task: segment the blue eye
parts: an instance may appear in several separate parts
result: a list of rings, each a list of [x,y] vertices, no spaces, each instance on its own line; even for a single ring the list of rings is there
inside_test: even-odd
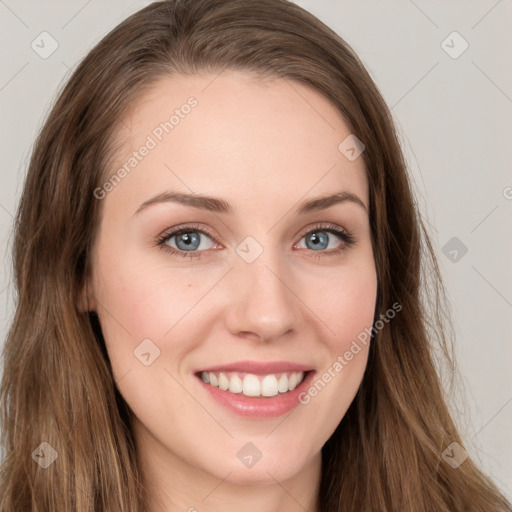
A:
[[[163,249],[173,254],[191,258],[197,258],[201,256],[201,252],[206,249],[202,243],[201,237],[204,236],[211,239],[213,238],[208,233],[196,226],[185,226],[187,227],[180,228],[169,233],[164,233],[158,240],[157,245],[162,246]],[[174,238],[176,247],[173,247],[170,243]]]
[[[355,244],[356,240],[348,231],[333,224],[325,225],[321,224],[313,227],[303,234],[301,238],[306,240],[306,248],[311,250],[309,255],[317,259],[324,257],[335,256],[340,254]],[[336,246],[328,248],[332,240],[336,245],[336,239],[341,240]]]
[[[303,237],[306,241],[306,248],[317,250],[318,249],[323,249],[323,250],[327,249],[330,241],[330,237],[328,235],[329,231],[325,230],[319,230],[310,232]]]
[[[190,251],[196,250],[200,248],[201,244],[201,235],[205,235],[205,233],[198,231],[189,231],[183,231],[170,237],[169,237],[168,241],[175,237],[176,241],[176,245],[179,250]]]
[[[190,225],[165,233],[158,239],[156,244],[169,253],[192,259],[201,257],[201,253],[210,248],[200,238],[205,237],[213,241],[215,238],[206,231],[198,226]],[[319,225],[302,234],[301,239],[306,239],[306,248],[313,252],[315,257],[332,256],[338,254],[347,249],[356,243],[355,239],[348,231],[335,225],[330,224],[328,225]],[[340,241],[336,245],[336,238]],[[334,247],[328,247],[334,243]],[[300,243],[293,246],[298,247]],[[174,240],[173,245],[170,243]]]

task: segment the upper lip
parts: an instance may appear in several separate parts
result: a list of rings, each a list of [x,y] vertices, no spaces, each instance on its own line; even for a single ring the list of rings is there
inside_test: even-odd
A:
[[[264,362],[252,361],[239,361],[230,363],[218,365],[198,370],[198,373],[205,372],[217,372],[226,371],[248,373],[259,375],[263,375],[290,372],[306,372],[314,369],[310,366],[287,361]]]

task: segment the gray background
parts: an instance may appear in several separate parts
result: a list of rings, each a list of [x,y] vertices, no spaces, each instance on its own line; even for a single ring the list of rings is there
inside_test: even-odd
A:
[[[421,209],[430,226],[452,307],[456,336],[456,351],[464,389],[450,402],[467,450],[512,500],[512,278],[510,267],[512,252],[511,222],[512,204],[512,117],[511,35],[512,4],[510,0],[453,1],[399,0],[375,1],[305,0],[295,2],[309,10],[341,35],[355,49],[376,82],[395,117]],[[10,260],[12,218],[21,190],[32,143],[54,99],[57,89],[88,50],[124,17],[150,2],[82,0],[56,1],[0,0],[0,38],[2,65],[0,86],[2,164],[0,196],[0,348],[4,341],[14,306],[14,289],[11,281]],[[30,45],[35,44],[41,54],[51,49],[52,40],[40,34],[46,30],[59,45],[52,55],[41,57]]]

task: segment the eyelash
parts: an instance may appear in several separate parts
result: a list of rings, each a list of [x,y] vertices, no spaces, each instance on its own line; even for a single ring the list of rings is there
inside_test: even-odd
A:
[[[332,224],[319,224],[314,226],[306,232],[301,234],[300,239],[312,233],[322,231],[337,235],[341,240],[341,244],[337,248],[326,251],[310,251],[316,253],[310,256],[317,259],[327,256],[335,256],[354,245],[356,240],[351,233],[344,229]],[[174,230],[164,233],[157,238],[155,245],[161,247],[164,251],[190,259],[199,259],[204,251],[181,251],[167,245],[166,242],[173,237],[186,232],[197,232],[207,236],[217,243],[213,235],[207,229],[203,228],[199,225],[188,225]]]

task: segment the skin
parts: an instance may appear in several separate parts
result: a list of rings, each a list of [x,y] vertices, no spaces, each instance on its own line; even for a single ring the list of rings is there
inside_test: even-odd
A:
[[[135,416],[134,433],[149,492],[150,512],[239,510],[291,512],[316,509],[322,447],[334,431],[355,396],[367,365],[367,345],[306,405],[299,405],[288,415],[270,419],[241,417],[211,400],[194,374],[200,368],[241,360],[273,361],[286,360],[313,366],[320,377],[347,350],[360,332],[372,326],[377,290],[376,272],[370,239],[368,182],[362,157],[350,162],[337,147],[351,132],[334,106],[321,94],[301,84],[280,79],[264,80],[247,73],[228,71],[219,74],[166,77],[135,103],[118,130],[119,147],[109,175],[124,163],[162,121],[194,95],[198,103],[102,201],[102,217],[93,252],[93,275],[84,292],[84,307],[98,312],[116,383]],[[209,230],[213,236],[199,234],[201,258],[195,260],[171,254],[153,242],[167,230],[192,223]],[[135,214],[140,205],[157,194],[170,190],[219,197],[231,203],[234,214],[216,213],[170,202],[152,205]],[[357,243],[335,255],[327,253],[345,243],[335,235],[316,228],[314,232],[329,237],[329,247],[308,248],[306,232],[318,222],[336,225],[352,233]],[[294,211],[303,201],[345,190],[357,195],[367,208],[349,201],[300,216]],[[160,349],[160,356],[146,367],[133,354],[143,339],[149,339]],[[264,250],[250,265],[235,250],[250,235]],[[250,469],[242,464],[236,454],[249,441],[262,453],[262,458]],[[167,243],[178,250],[176,236]]]

